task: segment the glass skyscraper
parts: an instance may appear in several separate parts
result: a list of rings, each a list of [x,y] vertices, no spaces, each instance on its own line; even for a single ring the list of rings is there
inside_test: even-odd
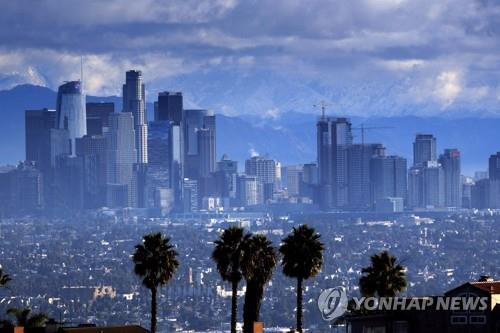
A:
[[[56,114],[56,128],[68,130],[70,142],[70,152],[71,156],[76,156],[76,138],[80,138],[87,134],[86,112],[85,97],[81,81],[71,81],[65,83],[59,87],[57,97]]]
[[[123,86],[123,112],[128,112],[132,113],[134,121],[135,139],[135,145],[137,153],[136,163],[144,164],[148,162],[147,137],[146,109],[145,96],[145,87],[143,80],[142,72],[140,71],[131,70],[126,72],[126,82]]]
[[[318,171],[320,190],[320,205],[322,209],[340,208],[346,206],[348,202],[348,150],[352,143],[352,126],[350,120],[346,118],[337,118],[321,117],[317,124],[317,145]]]

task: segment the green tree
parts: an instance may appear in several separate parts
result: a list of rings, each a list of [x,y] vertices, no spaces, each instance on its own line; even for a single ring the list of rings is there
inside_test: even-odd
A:
[[[359,281],[360,290],[362,295],[366,297],[374,296],[383,297],[393,297],[397,294],[405,290],[407,286],[405,268],[401,265],[397,263],[397,259],[386,251],[384,251],[379,254],[371,255],[371,265],[362,269],[362,275]]]
[[[246,282],[246,289],[244,306],[243,310],[244,328],[244,333],[253,333],[253,322],[259,321],[260,311],[265,285],[271,280],[274,269],[277,263],[277,250],[272,246],[272,242],[266,236],[258,234],[253,236],[245,243],[242,262],[242,272]]]
[[[231,227],[225,230],[224,230],[219,239],[215,241],[215,247],[212,254],[212,258],[216,264],[217,269],[223,280],[231,283],[232,290],[231,313],[231,333],[236,333],[237,299],[237,291],[238,285],[242,278],[242,269],[241,267],[245,244],[251,236],[250,234],[244,232],[244,229],[239,227]]]
[[[163,286],[171,280],[179,265],[177,258],[178,254],[170,242],[170,238],[163,236],[160,232],[147,234],[143,238],[142,244],[138,244],[135,248],[135,252],[133,256],[133,261],[135,265],[134,270],[135,274],[142,278],[143,285],[151,291],[151,332],[156,333],[157,313],[157,296],[158,288]]]
[[[302,307],[303,299],[303,281],[315,276],[321,271],[323,263],[323,258],[324,246],[320,239],[320,235],[312,228],[306,225],[302,225],[293,229],[289,235],[283,239],[279,250],[282,255],[282,260],[283,272],[287,277],[297,278],[297,299],[296,322],[296,328],[298,332],[302,332],[303,328],[303,312]]]
[[[35,328],[44,327],[49,318],[46,314],[40,313],[33,314],[31,309],[27,308],[23,309],[11,308],[7,310],[7,315],[15,317],[15,323],[11,323],[12,326],[20,326],[26,328]]]
[[[2,268],[0,265],[0,288],[2,287],[6,287],[7,285],[11,280],[10,276],[8,274],[4,273]]]

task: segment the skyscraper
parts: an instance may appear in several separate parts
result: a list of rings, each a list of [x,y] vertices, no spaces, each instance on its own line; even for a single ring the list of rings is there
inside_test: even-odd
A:
[[[500,152],[495,153],[497,154],[492,154],[489,158],[489,179],[492,180],[500,180]]]
[[[89,135],[99,135],[103,133],[103,128],[109,127],[108,120],[110,114],[114,112],[114,103],[106,102],[99,103],[92,102],[86,104],[87,133]]]
[[[370,208],[371,204],[370,199],[370,163],[373,156],[383,156],[385,153],[385,149],[382,144],[353,144],[348,149],[348,178],[349,200],[349,208],[356,210],[364,210]]]
[[[301,189],[303,181],[303,171],[304,173],[303,165],[293,165],[284,167],[286,171],[285,170],[286,178],[286,184],[287,192],[289,196],[299,196],[301,192]]]
[[[148,198],[149,206],[154,207],[159,204],[163,207],[155,207],[160,208],[171,207],[172,203],[167,200],[174,200],[170,188],[171,158],[171,148],[170,144],[171,126],[171,121],[155,121],[149,123],[148,132],[148,170],[147,168]],[[158,200],[159,196],[163,199]]]
[[[157,106],[155,112],[155,121],[164,121],[166,120],[171,121],[177,124],[181,123],[183,119],[183,97],[181,92],[170,92],[160,92],[158,95],[158,99]]]
[[[352,137],[351,122],[346,118],[337,118],[321,117],[317,124],[317,151],[320,194],[320,208],[325,209],[338,208],[346,206],[348,202],[348,149],[352,143]]]
[[[263,197],[264,203],[273,198],[274,189],[275,189],[276,176],[277,165],[279,162],[275,160],[259,156],[255,156],[245,161],[245,174],[249,176],[256,176],[258,181],[263,188]]]
[[[57,97],[56,114],[56,127],[60,129],[65,129],[68,131],[70,143],[70,152],[71,156],[76,156],[76,138],[80,138],[87,134],[87,126],[86,113],[85,96],[83,90],[82,83],[79,81],[71,81],[65,83],[59,87]]]
[[[417,134],[413,147],[414,158],[413,167],[410,169],[408,177],[408,205],[413,208],[440,208],[445,206],[445,187],[443,167],[438,163],[436,153],[436,138],[430,134]]]
[[[32,161],[39,165],[45,153],[42,151],[45,137],[49,129],[56,128],[56,114],[55,110],[41,109],[43,110],[27,110],[25,113],[25,143],[26,161]]]
[[[428,161],[435,161],[437,156],[436,153],[436,139],[433,135],[429,134],[417,134],[415,141],[413,145],[414,158],[413,165],[418,166],[424,165],[423,164]]]
[[[143,81],[142,72],[140,71],[131,70],[126,72],[126,82],[123,86],[123,112],[130,112],[133,116],[135,136],[136,158],[136,163],[144,164],[148,162],[147,149],[147,131],[146,114],[145,91],[145,87]]]
[[[137,156],[135,145],[134,118],[131,113],[114,113],[110,115],[109,120],[110,129],[106,134],[107,173],[108,193],[107,202],[112,206],[129,206],[133,201],[131,188],[134,166]],[[118,197],[122,200],[127,196],[127,202],[118,202],[114,199]],[[116,194],[116,189],[120,189],[120,195],[112,197]],[[123,189],[127,190],[126,196],[123,193]]]
[[[444,174],[443,169],[440,164],[436,161],[428,161],[422,170],[423,182],[423,208],[440,208],[445,206]]]
[[[106,170],[107,172],[106,164],[107,160],[106,153],[106,137],[103,135],[87,135],[76,140],[76,155],[81,158],[83,166],[83,194],[84,206],[87,208],[97,208],[105,206],[106,202],[106,185],[107,179]]]
[[[460,152],[456,149],[445,149],[444,153],[439,157],[439,162],[443,168],[444,182],[444,187],[445,205],[448,207],[462,207],[462,197],[461,192],[462,188],[461,179],[461,161]]]
[[[215,172],[216,154],[216,148],[215,141],[216,137],[215,118],[213,112],[206,110],[184,110],[184,116],[183,120],[184,126],[183,138],[184,148],[184,177],[194,179],[198,179],[202,177],[206,177],[211,173]]]
[[[260,204],[262,203],[262,196],[259,190],[259,185],[258,177],[254,175],[247,175],[243,174],[238,176],[237,181],[237,196],[239,205],[244,206],[250,206]]]
[[[238,170],[237,165],[237,161],[230,160],[228,156],[224,154],[221,159],[221,160],[217,162],[216,177],[216,183],[217,191],[220,197],[225,198],[229,198],[234,199],[236,196],[236,179]]]
[[[387,198],[400,198],[405,201],[406,197],[407,185],[407,160],[398,156],[375,156],[371,158],[370,169],[370,173],[371,203],[375,205]]]

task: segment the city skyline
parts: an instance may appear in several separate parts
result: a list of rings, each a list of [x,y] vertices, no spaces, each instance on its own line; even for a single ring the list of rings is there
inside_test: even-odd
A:
[[[314,162],[302,161],[293,165],[283,164],[275,157],[253,153],[245,159],[244,170],[238,170],[237,163],[223,153],[220,162],[217,153],[216,115],[206,109],[189,109],[184,106],[182,92],[161,91],[154,103],[154,120],[147,123],[145,93],[146,89],[141,70],[127,70],[123,90],[121,111],[115,112],[114,104],[107,102],[84,104],[83,82],[75,81],[61,85],[57,97],[57,110],[27,110],[25,114],[26,158],[18,167],[3,172],[6,184],[14,191],[2,193],[8,200],[3,206],[3,212],[14,214],[15,210],[59,215],[68,212],[102,207],[143,209],[150,214],[191,213],[201,211],[216,212],[244,210],[262,210],[294,206],[298,209],[330,211],[391,212],[499,208],[500,204],[500,184],[497,178],[497,155],[491,154],[488,161],[489,174],[467,178],[462,172],[462,156],[459,149],[447,146],[441,153],[438,149],[436,136],[430,133],[416,133],[413,145],[413,159],[410,168],[406,157],[388,153],[384,143],[366,143],[365,131],[392,128],[380,126],[353,127],[350,118],[327,116],[324,102],[316,126],[316,158]],[[361,143],[354,142],[354,131],[360,131]],[[12,193],[28,198],[25,203]],[[151,167],[148,162],[148,155],[152,156]],[[148,135],[148,125],[153,131]]]

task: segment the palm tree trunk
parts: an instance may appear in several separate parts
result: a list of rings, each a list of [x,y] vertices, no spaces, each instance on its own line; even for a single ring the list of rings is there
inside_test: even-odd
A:
[[[237,319],[236,321],[237,313],[237,291],[238,283],[236,280],[232,281],[232,295],[231,314],[231,333],[236,333],[236,327]]]
[[[252,330],[253,331],[251,327],[252,323],[252,315],[251,313],[254,306],[253,293],[253,286],[251,282],[247,280],[247,285],[244,302],[243,311],[243,332],[246,333],[252,333]]]
[[[253,333],[253,323],[259,321],[260,313],[260,309],[262,301],[263,293],[263,287],[257,282],[251,281],[247,281],[247,287],[245,297],[245,301],[243,311],[244,325],[243,329],[245,333]]]
[[[296,324],[297,332],[302,333],[302,324],[303,316],[302,303],[303,299],[302,290],[303,279],[299,276],[297,279],[297,307],[296,320]]]
[[[151,333],[156,333],[157,317],[157,290],[156,288],[152,288],[151,291],[152,298],[151,299]]]

